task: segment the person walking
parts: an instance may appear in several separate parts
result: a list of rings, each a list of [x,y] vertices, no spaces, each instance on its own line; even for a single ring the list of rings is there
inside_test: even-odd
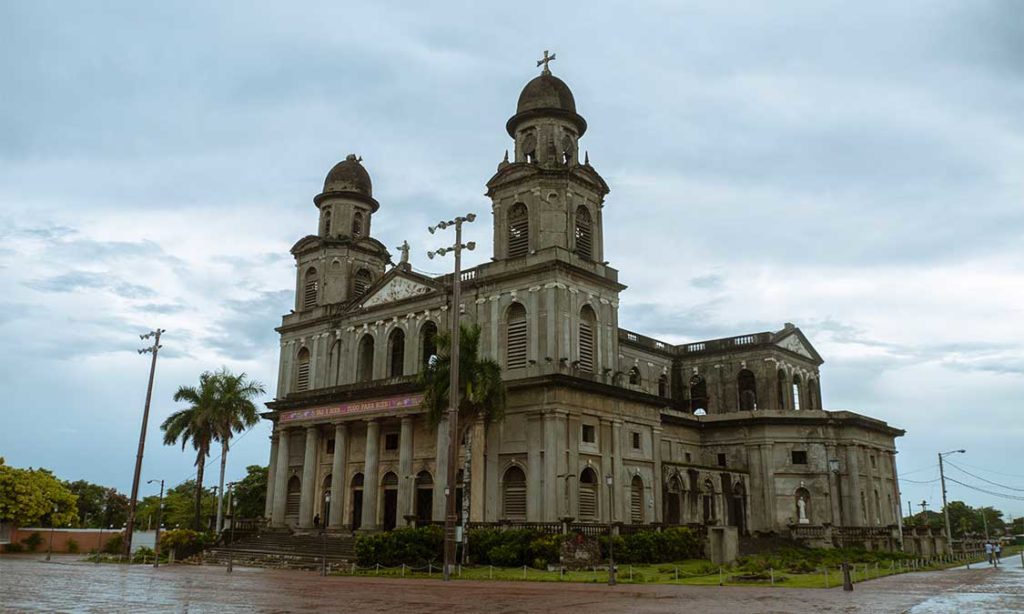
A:
[[[985,544],[985,551],[988,561],[990,565],[994,565],[994,549],[992,543],[987,541]]]
[[[996,542],[994,546],[994,554],[995,560],[997,567],[1001,562],[1001,542]]]

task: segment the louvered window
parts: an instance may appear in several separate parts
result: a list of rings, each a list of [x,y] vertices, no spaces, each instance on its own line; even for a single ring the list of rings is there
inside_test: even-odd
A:
[[[580,477],[579,508],[579,516],[580,520],[597,520],[597,477],[593,470],[588,468],[584,470]]]
[[[527,363],[527,347],[528,337],[526,312],[523,306],[517,303],[509,309],[507,323],[507,367],[511,369],[525,367]]]
[[[525,205],[521,203],[516,203],[511,208],[508,215],[508,258],[515,258],[525,256],[529,253],[529,226],[528,211]]]
[[[588,307],[584,307],[580,314],[579,335],[579,368],[584,371],[590,372],[594,372],[595,368],[594,354],[595,320],[593,311]]]
[[[526,502],[527,496],[525,475],[519,467],[511,467],[506,472],[503,481],[503,515],[505,519],[514,520],[526,520]]]
[[[318,291],[319,284],[316,270],[311,268],[306,272],[304,283],[303,304],[303,308],[308,310],[313,308],[317,305]]]
[[[353,298],[359,298],[364,294],[371,284],[372,280],[370,272],[365,269],[360,269],[356,274],[354,278],[353,293]]]
[[[285,511],[286,516],[297,516],[299,512],[301,496],[301,484],[300,479],[296,476],[292,476],[288,483]]]
[[[352,226],[352,236],[356,238],[362,236],[363,232],[363,214],[360,212],[356,212],[353,217]]]
[[[331,235],[332,227],[332,218],[330,209],[325,209],[323,215],[324,235],[328,237]]]
[[[302,348],[299,353],[297,359],[297,373],[295,391],[303,391],[309,389],[310,375],[310,356],[309,352],[306,348]]]
[[[631,486],[630,509],[630,519],[632,524],[639,524],[643,523],[644,517],[643,503],[644,491],[643,481],[639,476],[635,476],[632,481]]]
[[[592,220],[588,209],[584,206],[579,206],[576,212],[575,236],[576,242],[576,252],[579,257],[586,260],[593,260],[593,229]]]

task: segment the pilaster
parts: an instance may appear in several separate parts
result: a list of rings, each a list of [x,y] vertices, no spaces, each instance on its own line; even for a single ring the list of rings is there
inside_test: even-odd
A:
[[[313,527],[313,519],[316,473],[316,458],[319,435],[319,427],[315,425],[305,427],[305,452],[303,464],[299,518],[299,527],[307,529]]]
[[[341,528],[344,524],[344,514],[346,499],[346,480],[348,448],[347,443],[347,427],[345,423],[340,422],[335,425],[335,440],[334,455],[332,461],[330,514],[328,520],[328,527],[336,529]]]

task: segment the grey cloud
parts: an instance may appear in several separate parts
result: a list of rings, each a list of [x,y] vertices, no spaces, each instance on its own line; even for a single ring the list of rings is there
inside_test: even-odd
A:
[[[276,346],[278,342],[277,334],[273,329],[280,321],[281,316],[293,305],[293,290],[265,291],[250,299],[225,301],[223,305],[231,312],[216,323],[216,333],[204,340],[206,344],[231,359],[238,360],[251,360],[258,354]]]
[[[180,313],[186,309],[184,305],[172,303],[150,303],[138,305],[134,308],[137,312],[144,313],[151,313],[167,315]]]
[[[85,271],[73,271],[65,274],[25,282],[25,285],[37,291],[63,293],[86,289],[103,290],[111,292],[123,298],[134,299],[154,297],[157,293],[149,287],[120,280],[110,274]]]
[[[714,274],[710,274],[697,277],[691,279],[689,283],[692,287],[703,289],[715,289],[721,287],[724,281],[721,275]]]

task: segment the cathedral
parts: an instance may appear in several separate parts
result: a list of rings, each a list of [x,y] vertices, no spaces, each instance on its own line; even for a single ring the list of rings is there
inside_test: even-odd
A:
[[[782,535],[813,541],[827,534],[891,548],[899,537],[900,509],[894,442],[904,431],[859,413],[825,410],[820,383],[822,358],[799,328],[786,322],[779,330],[673,345],[619,326],[618,307],[625,287],[604,253],[603,207],[610,188],[579,147],[589,125],[577,110],[572,90],[543,63],[543,72],[524,86],[506,129],[515,145],[486,184],[493,215],[493,256],[491,261],[461,273],[461,304],[451,305],[452,275],[431,277],[413,271],[405,244],[398,264],[373,231],[373,217],[381,212],[368,171],[354,154],[330,169],[321,192],[312,199],[318,214],[316,232],[299,240],[291,250],[296,262],[295,305],[280,325],[280,362],[276,395],[264,417],[273,423],[266,511],[270,526],[303,531],[319,525],[338,531],[371,531],[443,521],[447,476],[446,429],[428,424],[416,375],[435,355],[437,331],[448,330],[454,315],[481,328],[480,353],[500,363],[509,401],[503,421],[470,424],[473,434],[467,483],[460,469],[453,492],[471,523],[555,523],[731,527],[741,536]]]

